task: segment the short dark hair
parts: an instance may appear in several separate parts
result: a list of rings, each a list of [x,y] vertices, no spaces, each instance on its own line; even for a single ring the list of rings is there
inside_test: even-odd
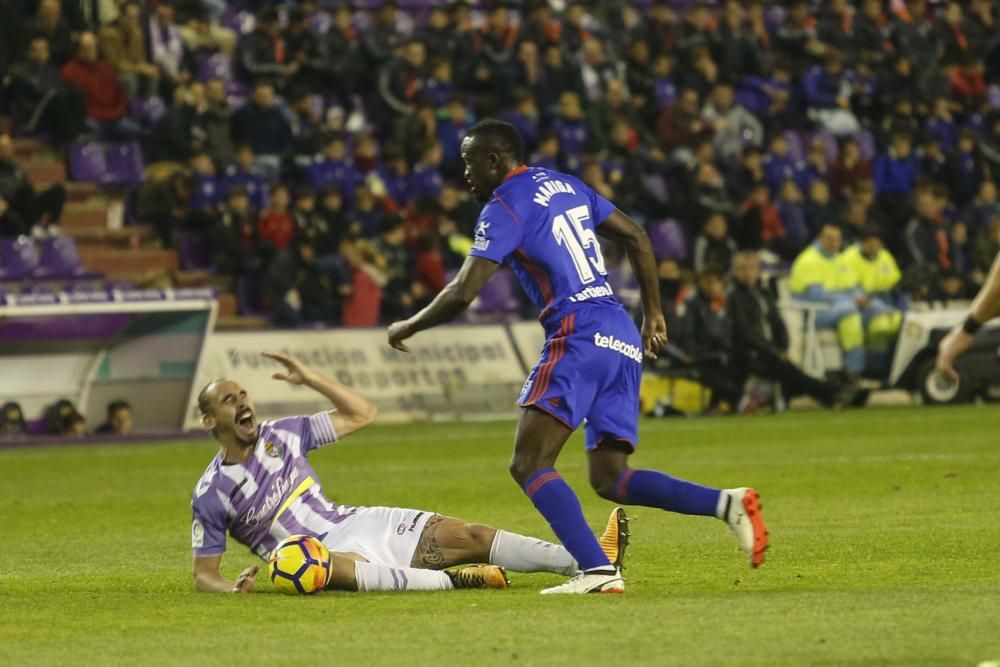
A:
[[[197,401],[199,412],[202,416],[208,415],[212,409],[211,400],[209,396],[209,392],[212,387],[219,382],[222,381],[222,378],[217,378],[208,382],[200,391],[197,397]]]
[[[507,122],[495,119],[484,119],[472,127],[468,132],[467,137],[478,137],[484,140],[498,152],[507,153],[521,163],[525,162],[523,139],[515,126]]]
[[[127,401],[118,399],[111,402],[107,405],[107,415],[109,418],[115,413],[121,410],[127,410],[131,411],[131,406]]]

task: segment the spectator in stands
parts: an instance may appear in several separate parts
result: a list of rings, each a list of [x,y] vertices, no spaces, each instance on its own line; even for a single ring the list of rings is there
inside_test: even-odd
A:
[[[843,364],[846,375],[851,378],[859,376],[865,368],[864,330],[859,307],[865,302],[857,290],[857,279],[842,254],[842,232],[839,226],[830,224],[820,229],[817,241],[804,250],[796,259],[792,267],[789,286],[793,295],[796,299],[817,307],[816,325],[819,329],[835,329],[843,354]]]
[[[6,208],[10,210],[7,223],[12,229],[18,222],[22,233],[32,233],[38,236],[56,232],[66,198],[66,191],[63,185],[57,183],[40,190],[33,187],[26,171],[15,162],[13,143],[9,134],[0,134],[0,196],[5,202]]]
[[[395,0],[386,0],[374,13],[372,21],[360,39],[360,54],[365,65],[372,71],[376,71],[387,62],[403,43],[403,36],[397,27],[397,4]]]
[[[349,228],[351,236],[371,239],[377,236],[386,216],[381,206],[381,202],[365,184],[356,187],[354,207],[349,214]],[[417,202],[424,201],[418,198]]]
[[[838,158],[831,164],[830,175],[830,183],[834,196],[843,197],[851,195],[858,182],[862,180],[867,180],[871,178],[871,161],[863,159],[858,142],[852,138],[842,141]]]
[[[403,114],[412,112],[418,95],[424,87],[427,75],[425,71],[426,59],[426,51],[424,43],[418,40],[411,40],[404,48],[401,56],[388,63],[381,71],[378,78],[378,90],[386,114]]]
[[[179,93],[177,102],[164,113],[156,123],[147,142],[148,154],[154,160],[188,161],[194,153],[208,149],[207,115],[208,109],[204,84],[195,81]]]
[[[897,306],[895,291],[900,283],[901,273],[894,257],[884,246],[880,230],[871,227],[863,235],[861,241],[844,250],[844,259],[853,273],[863,295],[862,320],[865,331],[866,364],[868,371],[888,372],[888,350],[897,337],[903,316]]]
[[[809,231],[810,238],[814,237],[817,230],[828,224],[839,224],[842,218],[841,205],[831,197],[830,189],[827,181],[820,179],[813,179],[809,185],[808,194],[805,202],[804,209]],[[786,223],[786,232],[788,227]]]
[[[323,153],[317,156],[307,170],[307,180],[310,186],[316,190],[331,186],[338,188],[341,192],[346,193],[353,199],[354,190],[362,183],[362,174],[358,171],[348,155],[344,136],[340,134],[328,134],[323,139]]]
[[[386,269],[385,274],[385,283],[382,288],[381,317],[382,322],[396,321],[413,311],[414,299],[417,289],[412,278],[413,272],[412,259],[405,244],[406,238],[405,228],[402,220],[395,216],[391,216],[384,219],[380,235],[374,246],[384,260]],[[423,298],[423,292],[418,293]]]
[[[228,57],[232,56],[235,48],[237,37],[234,31],[220,25],[218,21],[227,4],[221,0],[211,0],[204,2],[200,0],[193,0],[189,2],[180,2],[176,3],[177,21],[180,26],[179,30],[187,49],[190,53],[206,52],[221,53]]]
[[[236,149],[236,158],[235,163],[227,167],[222,177],[222,189],[227,192],[234,186],[239,186],[245,189],[252,207],[257,210],[263,210],[266,205],[268,186],[265,180],[254,171],[257,161],[254,149],[248,144],[239,144]]]
[[[731,162],[725,163],[728,168],[726,180],[728,188],[732,192],[734,199],[741,202],[746,200],[752,190],[759,184],[766,184],[763,166],[763,157],[760,149],[753,146],[748,146],[743,150],[739,162]]]
[[[675,160],[683,163],[692,160],[691,146],[699,139],[710,137],[713,128],[702,118],[697,91],[689,88],[682,91],[677,102],[666,107],[661,111],[656,124],[656,134],[664,150]]]
[[[320,36],[312,31],[308,23],[307,15],[302,6],[290,8],[288,15],[288,22],[282,37],[285,50],[284,56],[285,60],[298,66],[289,82],[289,89],[299,88],[311,92],[322,91],[330,73],[330,62],[323,52]]]
[[[712,390],[710,410],[726,413],[735,409],[740,400],[742,391],[733,362],[733,324],[727,301],[725,277],[718,269],[708,268],[698,276],[698,289],[688,297],[678,310],[678,326],[674,326],[674,339],[684,354],[683,361],[695,371],[697,379]]]
[[[9,202],[0,193],[0,238],[16,238],[30,232],[29,227],[25,224],[14,210],[10,206]]]
[[[44,36],[48,42],[53,64],[60,67],[67,63],[73,55],[73,32],[64,17],[62,3],[58,0],[41,0],[37,4],[37,11],[34,18],[25,25],[16,27],[25,29],[23,34]]]
[[[740,206],[740,218],[734,236],[739,249],[759,251],[765,247],[786,257],[794,252],[791,248],[786,248],[784,227],[777,209],[771,201],[768,186],[763,183],[758,183],[753,186],[748,197]]]
[[[139,218],[152,224],[163,248],[172,247],[175,227],[187,221],[189,212],[187,206],[193,187],[193,178],[187,169],[181,164],[173,162],[161,162],[148,167],[143,184],[139,188],[136,199],[136,208]]]
[[[335,252],[340,248],[342,242],[349,232],[349,225],[345,208],[344,198],[340,190],[335,187],[327,187],[320,191],[318,212],[325,224],[327,230],[325,243],[319,243],[318,250],[321,254]]]
[[[823,65],[811,68],[802,79],[810,116],[825,130],[836,136],[852,135],[860,131],[860,125],[851,108],[851,90],[841,54],[835,50],[829,49],[825,52]]]
[[[72,402],[66,399],[61,399],[45,409],[43,417],[48,433],[56,435],[71,437],[81,437],[86,435],[86,425],[84,419]]]
[[[174,7],[168,2],[158,2],[147,24],[147,40],[151,61],[159,70],[159,91],[161,96],[168,100],[172,99],[175,88],[190,81],[193,65],[190,55],[185,48],[180,31],[174,20]]]
[[[912,192],[919,174],[919,159],[913,154],[911,136],[904,132],[897,132],[892,135],[892,143],[888,150],[877,157],[873,167],[873,178],[880,203],[894,220],[905,214],[906,201]]]
[[[581,162],[583,153],[589,137],[589,129],[585,121],[584,114],[579,95],[574,92],[566,91],[559,97],[558,116],[552,123],[552,132],[558,137],[560,150],[560,165],[564,171],[575,174],[579,173],[582,166]]]
[[[217,79],[210,79],[205,86],[205,92],[207,107],[202,119],[203,127],[205,134],[205,147],[218,164],[228,164],[233,160],[235,151],[232,136],[232,112],[223,80]]]
[[[8,440],[21,438],[27,435],[27,425],[20,404],[13,401],[9,401],[0,406],[0,440]]]
[[[265,80],[260,80],[255,85],[252,100],[235,112],[232,120],[234,141],[238,144],[246,144],[252,148],[254,155],[254,170],[269,182],[276,182],[280,175],[282,158],[292,149],[292,135],[289,123],[276,103],[274,85]]]
[[[27,133],[41,132],[47,135],[56,145],[63,145],[73,140],[83,130],[86,111],[84,100],[79,92],[68,87],[60,77],[57,69],[50,61],[48,38],[42,35],[34,35],[29,41],[27,59],[16,70],[11,80],[10,92],[13,117],[20,127]]]
[[[106,421],[95,430],[95,434],[104,435],[132,435],[134,428],[134,423],[132,411],[130,404],[124,400],[116,400],[109,403],[106,410]]]
[[[779,196],[775,204],[784,234],[784,239],[789,251],[783,254],[795,253],[806,247],[815,237],[814,230],[820,227],[813,227],[803,195],[796,181],[788,180],[782,185]]]
[[[216,168],[210,156],[205,151],[199,151],[193,155],[190,161],[190,167],[193,178],[193,186],[188,204],[189,213],[188,218],[189,225],[202,230],[210,230],[217,225],[220,205],[225,197],[216,173]]]
[[[973,265],[973,278],[976,283],[983,283],[993,261],[1000,251],[1000,215],[990,220],[976,235],[973,241],[972,255]]]
[[[734,100],[734,91],[730,84],[723,82],[715,85],[701,115],[713,129],[713,144],[717,158],[724,161],[734,160],[742,155],[744,149],[748,146],[760,148],[763,142],[763,126],[745,107]]]
[[[261,265],[261,259],[258,252],[257,223],[256,213],[252,208],[245,187],[233,186],[228,191],[226,204],[218,221],[211,233],[213,250],[215,254],[213,264],[221,274],[234,278],[259,270]]]
[[[824,406],[831,407],[838,403],[838,385],[809,376],[789,360],[787,352],[789,341],[788,331],[772,294],[760,285],[760,265],[758,256],[755,252],[742,251],[735,256],[733,267],[733,286],[728,297],[728,304],[732,319],[734,366],[741,378],[757,376],[781,383],[781,392],[788,397],[803,395],[810,396]]]
[[[381,164],[377,165],[375,172],[378,179],[382,184],[386,195],[398,205],[402,205],[409,201],[409,184],[410,170],[403,151],[398,145],[388,145],[383,152]]]
[[[980,154],[977,136],[967,128],[959,132],[957,150],[950,161],[951,172],[948,184],[952,195],[958,205],[963,205],[973,198],[979,190],[981,185],[987,181],[983,158],[990,144],[984,141],[982,145],[983,155]],[[1000,166],[999,162],[991,165],[991,170]]]
[[[701,273],[712,267],[726,275],[729,271],[733,257],[737,250],[737,244],[729,234],[729,225],[725,214],[718,212],[710,213],[700,234],[696,238],[693,246],[694,268],[697,273]]]
[[[920,154],[919,170],[922,178],[935,183],[946,184],[950,177],[950,162],[937,139],[931,136],[926,136]]]
[[[998,190],[996,184],[990,180],[984,180],[980,186],[976,198],[966,206],[962,212],[961,218],[974,236],[986,228],[991,221],[1000,215],[1000,201],[998,201]]]
[[[412,169],[407,190],[411,200],[415,201],[425,197],[437,199],[444,184],[441,172],[441,166],[443,159],[442,147],[438,141],[433,140],[426,144],[419,160]],[[377,233],[377,225],[371,232]]]
[[[915,198],[915,212],[904,230],[903,239],[910,264],[924,265],[937,270],[948,270],[952,268],[949,246],[949,231],[947,223],[942,214],[947,202],[946,191],[940,186],[922,186],[918,189]]]
[[[288,187],[280,183],[272,186],[270,190],[269,205],[261,214],[258,223],[257,239],[265,258],[263,263],[268,264],[268,258],[287,247],[295,236],[295,221],[289,210],[290,198]]]
[[[763,168],[765,179],[772,195],[777,195],[785,182],[791,180],[798,183],[803,167],[790,152],[787,138],[782,134],[776,134],[771,138],[769,152],[763,157]]]
[[[355,243],[345,244],[344,256],[350,271],[350,285],[341,287],[346,298],[343,304],[342,324],[348,327],[372,327],[378,325],[381,308],[382,290],[385,280],[385,270],[384,259],[378,254],[373,245],[366,240]]]
[[[140,3],[134,0],[130,0],[123,5],[116,21],[101,28],[98,35],[100,57],[108,63],[116,72],[122,85],[130,99],[151,94],[161,75],[161,69],[147,59],[146,36],[142,23],[142,11]]]
[[[442,149],[442,157],[441,170],[442,174],[450,178],[458,178],[463,176],[465,167],[461,157],[460,148],[462,140],[474,123],[475,119],[471,111],[462,97],[456,96],[449,100],[445,109],[445,115],[438,120],[436,136]]]
[[[289,97],[290,108],[289,113],[289,120],[292,136],[292,150],[296,165],[308,165],[316,154],[322,149],[322,122],[318,115],[315,102],[317,97],[305,89],[294,89]]]
[[[257,12],[255,29],[251,32],[244,34],[237,43],[235,61],[235,73],[241,80],[256,87],[259,83],[266,82],[271,84],[273,90],[298,71],[299,65],[295,62],[288,62],[286,58],[286,46],[282,38],[278,11],[270,5]]]
[[[280,327],[294,327],[303,322],[315,322],[330,325],[341,324],[336,291],[329,278],[321,274],[317,267],[315,250],[308,240],[300,239],[277,254],[264,276],[264,293],[273,306],[274,323]]]
[[[127,105],[126,94],[114,70],[105,62],[98,59],[96,38],[93,33],[85,32],[80,35],[76,55],[61,68],[60,75],[70,85],[81,91],[85,99],[89,126],[101,138],[107,140],[132,140],[140,137],[143,129],[134,121],[126,117]]]

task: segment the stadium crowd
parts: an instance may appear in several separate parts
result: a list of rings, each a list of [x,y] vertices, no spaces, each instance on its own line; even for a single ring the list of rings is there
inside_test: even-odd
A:
[[[789,272],[793,297],[825,304],[818,324],[837,330],[849,377],[878,370],[909,302],[960,299],[973,292],[1000,246],[1000,57],[997,2],[908,0],[547,2],[319,1],[267,6],[253,0],[180,0],[153,2],[105,0],[0,0],[0,62],[4,109],[18,134],[41,135],[57,146],[92,140],[141,142],[147,165],[144,182],[128,201],[134,218],[153,224],[163,245],[203,248],[213,269],[247,295],[242,307],[269,312],[282,327],[311,322],[358,327],[391,321],[427,303],[468,251],[478,210],[464,187],[459,141],[477,119],[494,116],[514,123],[526,140],[530,164],[574,173],[650,230],[656,245],[665,310],[671,315],[678,358],[719,374],[718,396],[736,396],[727,380],[762,364],[794,385],[770,292],[756,288],[758,257]],[[58,221],[59,193],[34,192],[8,154],[0,154],[0,231],[17,235]],[[832,385],[799,387],[831,404]],[[622,266],[623,257],[609,248],[608,266]],[[613,277],[627,288],[629,271],[620,268]]]

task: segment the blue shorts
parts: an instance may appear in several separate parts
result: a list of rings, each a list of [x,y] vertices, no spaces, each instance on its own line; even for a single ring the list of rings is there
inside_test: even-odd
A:
[[[586,449],[590,451],[606,440],[624,441],[634,450],[638,443],[639,395],[642,367],[642,343],[639,330],[623,308],[584,305],[559,318],[550,318],[546,325],[547,338],[539,360],[530,372],[517,403],[523,407],[531,406],[550,414],[574,430],[585,420]]]

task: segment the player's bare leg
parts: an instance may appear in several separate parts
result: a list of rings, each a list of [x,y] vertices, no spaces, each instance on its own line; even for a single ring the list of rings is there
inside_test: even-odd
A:
[[[714,489],[671,477],[661,472],[630,468],[627,461],[633,447],[625,442],[606,440],[589,452],[589,468],[591,485],[600,496],[617,503],[647,506],[685,514],[714,516],[725,521],[736,536],[752,567],[759,567],[763,562],[769,539],[762,515],[760,501],[756,491],[749,488],[727,489]]]
[[[493,528],[482,524],[470,523],[455,518],[436,515],[427,520],[411,562],[411,568],[439,569],[468,563],[489,563],[511,571],[524,572],[550,572],[572,577],[579,569],[576,561],[565,548],[559,545]]]
[[[511,474],[547,521],[570,553],[575,557],[583,573],[567,583],[542,592],[553,593],[624,592],[624,583],[619,572],[611,563],[586,521],[578,498],[554,468],[555,462],[572,429],[558,419],[538,409],[529,407],[523,410],[516,435],[514,454],[510,466]]]
[[[457,572],[445,572],[415,568],[400,568],[369,562],[358,554],[346,553],[333,553],[331,557],[331,577],[326,588],[341,590],[357,591],[450,590],[461,588],[485,588],[504,589],[508,584],[503,568],[492,566],[466,568]]]

